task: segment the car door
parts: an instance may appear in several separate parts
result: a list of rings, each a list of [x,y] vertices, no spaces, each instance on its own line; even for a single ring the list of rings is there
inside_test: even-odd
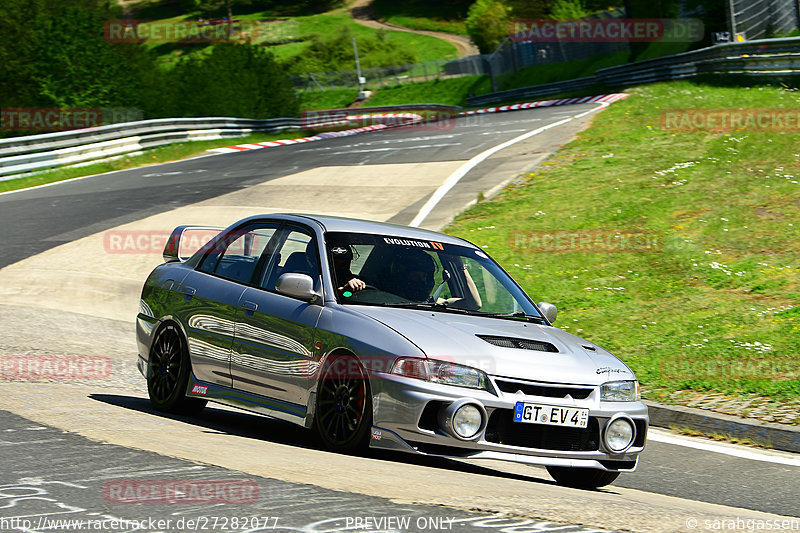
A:
[[[196,269],[186,277],[178,290],[183,294],[182,316],[186,331],[194,376],[201,381],[231,387],[230,355],[234,339],[236,321],[240,313],[240,303],[242,295],[258,269],[258,261],[271,240],[277,234],[278,224],[252,224],[242,228],[238,228],[221,237],[216,245],[205,256]]]
[[[316,326],[323,307],[276,293],[275,287],[278,277],[287,272],[306,273],[314,279],[316,287],[321,287],[319,260],[316,238],[309,228],[287,224],[283,231],[278,244],[266,261],[262,259],[265,266],[260,281],[244,291],[239,302],[241,312],[237,321],[231,361],[234,388],[301,406],[306,406],[312,375],[316,367],[313,357]],[[299,414],[299,410],[277,404],[276,408]]]

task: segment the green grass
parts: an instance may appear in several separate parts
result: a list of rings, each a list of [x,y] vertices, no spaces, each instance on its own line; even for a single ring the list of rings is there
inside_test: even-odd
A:
[[[252,21],[269,19],[283,21],[258,26],[259,30],[253,36],[253,43],[266,45],[278,60],[284,61],[303,53],[310,43],[310,39],[316,34],[336,34],[348,28],[355,37],[376,37],[378,30],[357,24],[345,13],[339,12],[275,19],[268,11],[244,14],[234,14],[234,18],[244,21]],[[415,57],[415,62],[422,62],[458,58],[456,46],[438,38],[399,31],[388,31],[385,36],[396,47],[411,51]],[[159,64],[169,68],[183,56],[209,53],[214,44],[156,43],[148,42],[144,44],[155,51]],[[198,12],[160,20],[159,22],[195,21],[199,16]],[[354,61],[351,69],[356,69]],[[363,62],[369,58],[362,57]]]
[[[710,108],[797,108],[797,93],[778,87],[723,87],[700,83],[674,82],[631,88],[630,97],[597,114],[592,125],[535,172],[522,177],[492,200],[479,203],[458,217],[448,231],[481,245],[506,267],[536,301],[551,301],[561,308],[557,326],[605,346],[632,366],[650,397],[679,390],[710,391],[741,396],[758,395],[779,400],[800,397],[800,167],[800,133],[760,131],[704,132],[663,131],[660,116],[665,109]],[[514,241],[517,232],[594,231],[602,235],[620,231],[643,232],[657,241],[656,251],[633,250],[621,254],[564,247],[556,254],[534,241]]]
[[[327,88],[325,91],[318,90],[298,92],[301,110],[318,110],[342,108],[346,107],[355,100],[358,95],[358,89]]]
[[[172,144],[150,149],[139,155],[126,156],[114,160],[77,167],[59,168],[27,176],[4,181],[0,181],[0,192],[19,189],[61,181],[73,178],[92,175],[178,160],[201,154],[209,149],[230,146],[236,144],[254,143],[282,139],[303,137],[313,135],[319,132],[297,131],[287,131],[282,133],[257,133],[242,137],[205,141],[194,141]]]
[[[465,106],[468,93],[481,94],[489,90],[487,76],[465,76],[455,78],[437,79],[426,82],[407,83],[384,87],[377,90],[365,105],[373,106],[387,105],[432,103]]]
[[[375,0],[372,5],[374,11],[378,18],[386,22],[413,29],[420,30],[435,31],[467,35],[465,24],[466,12],[453,11],[451,6],[428,2],[419,0],[413,1],[398,2],[391,0]]]

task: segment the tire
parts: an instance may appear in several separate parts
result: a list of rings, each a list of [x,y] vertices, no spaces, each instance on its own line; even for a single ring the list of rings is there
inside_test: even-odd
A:
[[[573,468],[567,467],[547,466],[547,471],[559,485],[576,488],[587,489],[594,489],[608,485],[614,481],[620,474],[620,472],[612,472],[589,468]]]
[[[340,355],[326,361],[320,374],[316,398],[316,409],[314,419],[314,428],[323,446],[330,450],[345,453],[361,452],[368,448],[369,436],[372,424],[372,404],[369,383],[365,370],[356,357],[352,355]]]
[[[207,405],[207,400],[185,397],[190,373],[190,364],[186,342],[180,330],[173,324],[168,324],[159,329],[152,344],[149,357],[147,385],[150,402],[156,410],[170,413],[193,414],[200,412]]]

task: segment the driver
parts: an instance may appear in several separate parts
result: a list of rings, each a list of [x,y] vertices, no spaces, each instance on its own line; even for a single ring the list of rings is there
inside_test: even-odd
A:
[[[434,286],[435,264],[433,258],[426,252],[416,249],[410,249],[395,259],[391,268],[391,282],[394,286],[391,292],[409,300],[421,302],[427,301]]]
[[[332,259],[334,273],[337,290],[342,291],[346,290],[357,291],[363,290],[366,286],[366,283],[353,274],[350,270],[351,263],[354,255],[352,247],[347,244],[340,245],[330,244],[330,255]]]

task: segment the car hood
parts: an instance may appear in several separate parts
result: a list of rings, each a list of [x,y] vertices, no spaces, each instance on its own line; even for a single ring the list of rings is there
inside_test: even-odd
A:
[[[358,311],[398,332],[416,345],[430,358],[445,360],[482,369],[490,375],[526,379],[545,382],[594,385],[616,380],[635,379],[633,372],[617,358],[597,345],[553,327],[512,319],[492,318],[419,310],[364,306],[357,306]],[[559,352],[550,352],[497,346],[482,339],[476,335],[485,335],[546,342],[555,346]]]

